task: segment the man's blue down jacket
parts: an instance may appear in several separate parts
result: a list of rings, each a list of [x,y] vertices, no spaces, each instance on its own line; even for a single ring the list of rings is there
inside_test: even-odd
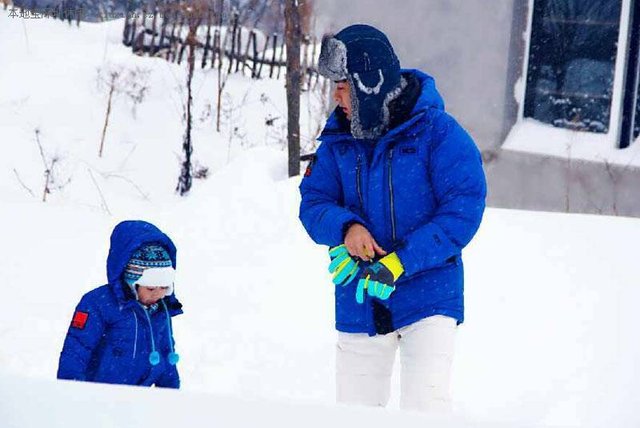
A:
[[[345,332],[376,334],[373,300],[386,307],[393,330],[437,314],[453,317],[461,324],[464,315],[462,250],[470,241],[479,227],[485,206],[486,184],[480,153],[470,136],[444,109],[443,101],[436,89],[433,78],[417,70],[403,70],[417,78],[421,86],[421,93],[408,119],[375,141],[357,140],[339,126],[335,111],[330,117],[320,138],[321,142],[314,161],[303,178],[300,188],[301,193],[300,220],[315,243],[331,246],[342,245],[346,226],[354,221],[363,224],[386,251],[396,251],[406,271],[396,283],[396,291],[384,302],[367,296],[365,304],[358,304],[355,299],[357,280],[335,290],[336,329]]]

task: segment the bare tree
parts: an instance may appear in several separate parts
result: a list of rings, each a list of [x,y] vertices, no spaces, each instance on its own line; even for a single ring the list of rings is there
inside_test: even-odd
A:
[[[55,157],[50,160],[48,160],[45,154],[39,138],[40,130],[36,128],[35,131],[36,136],[36,140],[43,163],[44,168],[45,182],[43,192],[42,201],[46,203],[46,198],[50,191],[49,185],[52,180],[53,170],[57,161]]]
[[[195,2],[185,6],[184,11],[187,18],[188,26],[188,34],[186,40],[189,50],[188,54],[187,91],[186,116],[186,128],[183,143],[184,158],[182,164],[181,171],[176,190],[182,196],[188,194],[192,185],[192,172],[191,157],[193,150],[191,131],[192,131],[192,106],[193,102],[192,83],[195,66],[195,52],[198,44],[197,35],[197,30],[207,10],[207,5],[203,2]]]
[[[218,49],[219,47],[218,55],[219,57],[217,87],[217,102],[216,125],[216,131],[220,133],[221,125],[221,121],[222,97],[225,86],[230,73],[228,72],[224,73],[222,63],[226,47],[227,37],[229,33],[228,28],[225,33],[224,43],[220,44],[220,37],[222,25],[222,13],[219,14],[218,29],[217,31],[218,35]],[[220,0],[219,5],[219,10],[222,11],[224,6],[224,0]]]
[[[240,26],[255,28],[261,27],[261,29],[267,33],[277,31],[282,32],[282,6],[285,0],[229,0],[229,16],[235,8],[239,13],[238,17]],[[264,21],[264,25],[259,25]]]
[[[288,118],[288,171],[290,177],[299,175],[300,171],[300,102],[301,82],[300,59],[300,51],[302,39],[301,22],[301,9],[304,8],[305,0],[285,0],[285,35],[287,54],[287,66],[286,83]]]
[[[313,29],[312,26],[314,14],[314,0],[305,0],[299,4],[300,16],[302,33],[306,35],[310,35]]]
[[[100,145],[99,150],[99,157],[102,157],[104,147],[104,143],[112,106],[113,95],[115,91],[116,87],[116,83],[119,77],[119,71],[111,71],[109,74],[109,78],[108,85],[109,91],[107,103],[107,107],[104,124],[102,132]]]
[[[108,91],[107,106],[99,150],[99,157],[102,157],[107,130],[109,123],[114,97],[120,94],[126,95],[132,104],[132,113],[135,119],[136,113],[136,107],[143,102],[146,94],[149,88],[148,81],[150,70],[142,68],[138,68],[126,70],[121,67],[107,66],[106,68],[98,70],[98,86],[104,88]]]
[[[45,180],[43,192],[42,201],[46,202],[47,195],[51,193],[54,190],[58,190],[62,188],[71,181],[70,177],[67,181],[57,185],[56,184],[55,168],[60,160],[58,156],[49,157],[45,152],[40,140],[40,131],[37,127],[35,130],[36,140],[43,163],[44,169]]]

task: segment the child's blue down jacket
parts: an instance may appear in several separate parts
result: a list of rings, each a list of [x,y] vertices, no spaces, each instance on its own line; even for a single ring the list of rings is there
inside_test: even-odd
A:
[[[182,313],[181,305],[173,294],[164,298],[155,308],[146,309],[138,303],[131,289],[122,280],[122,273],[132,254],[140,247],[150,244],[164,245],[170,255],[174,268],[176,264],[176,248],[170,238],[153,225],[142,221],[125,221],[116,226],[111,237],[111,245],[107,262],[108,284],[97,288],[84,295],[77,306],[61,352],[57,378],[117,384],[179,388],[180,381],[176,366],[169,364],[167,356],[171,351],[173,340],[171,332],[171,317]],[[153,367],[148,359],[153,347],[160,353],[160,362]]]
[[[364,225],[384,250],[397,252],[405,271],[396,284],[396,290],[386,302],[368,296],[364,304],[358,304],[355,299],[357,280],[335,290],[336,329],[345,332],[376,334],[395,330],[429,316],[438,314],[453,317],[461,324],[464,315],[462,250],[470,241],[479,227],[485,206],[486,184],[480,153],[470,136],[444,109],[443,102],[431,77],[417,70],[403,70],[417,78],[421,86],[421,92],[408,118],[376,141],[356,140],[339,125],[335,112],[330,117],[320,138],[321,144],[301,183],[300,219],[312,239],[319,244],[335,246],[343,243],[345,227],[354,222]],[[381,317],[387,326],[380,330]]]

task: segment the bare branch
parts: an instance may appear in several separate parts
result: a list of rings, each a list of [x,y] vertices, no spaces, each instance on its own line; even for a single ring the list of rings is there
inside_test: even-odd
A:
[[[36,128],[35,131],[36,136],[36,140],[39,150],[44,166],[45,170],[49,169],[49,167],[47,164],[46,157],[44,153],[44,151],[39,138],[40,131],[39,128]]]
[[[110,173],[106,174],[100,174],[106,179],[115,178],[120,179],[128,183],[134,187],[139,193],[144,200],[149,200],[149,195],[142,190],[137,184],[130,179],[124,176],[117,174]]]
[[[36,140],[40,153],[43,163],[45,170],[45,183],[43,191],[42,201],[46,203],[46,197],[50,192],[49,185],[51,178],[52,174],[52,170],[55,163],[55,159],[51,161],[51,165],[47,165],[46,157],[41,143],[39,137],[40,131],[37,127],[35,130]]]
[[[116,82],[119,76],[119,72],[114,71],[110,73],[109,92],[106,111],[104,124],[102,132],[98,156],[102,157],[104,147],[104,143],[110,115],[112,106],[112,99],[114,92],[116,88]]]
[[[91,169],[88,168],[87,170],[99,194],[101,199],[101,203],[104,210],[111,216],[112,214],[108,207],[107,203],[101,190],[91,170]]]
[[[13,171],[16,177],[16,178],[23,188],[28,191],[31,195],[33,197],[35,197],[35,195],[31,189],[25,185],[25,184],[21,179],[16,169],[14,167]]]

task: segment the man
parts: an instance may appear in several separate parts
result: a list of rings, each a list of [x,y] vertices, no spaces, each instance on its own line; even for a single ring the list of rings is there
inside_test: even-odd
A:
[[[142,221],[125,221],[118,224],[113,230],[107,264],[108,283],[85,294],[76,307],[60,356],[57,378],[63,379],[105,383],[174,388],[179,388],[180,380],[176,365],[180,357],[175,353],[171,317],[182,314],[182,306],[173,293],[176,261],[176,248],[171,239],[152,224]]]
[[[319,65],[320,73],[336,82],[334,98],[338,105],[320,135],[321,144],[301,183],[300,219],[314,242],[330,246],[330,270],[335,284],[336,324],[338,335],[336,362],[337,402],[381,406],[388,403],[392,369],[396,351],[401,350],[401,408],[420,410],[447,410],[450,406],[449,387],[456,326],[463,321],[463,272],[461,251],[471,240],[479,226],[485,206],[486,185],[479,152],[472,139],[446,111],[431,77],[417,70],[402,70],[390,42],[382,32],[368,25],[353,25],[323,40]]]

